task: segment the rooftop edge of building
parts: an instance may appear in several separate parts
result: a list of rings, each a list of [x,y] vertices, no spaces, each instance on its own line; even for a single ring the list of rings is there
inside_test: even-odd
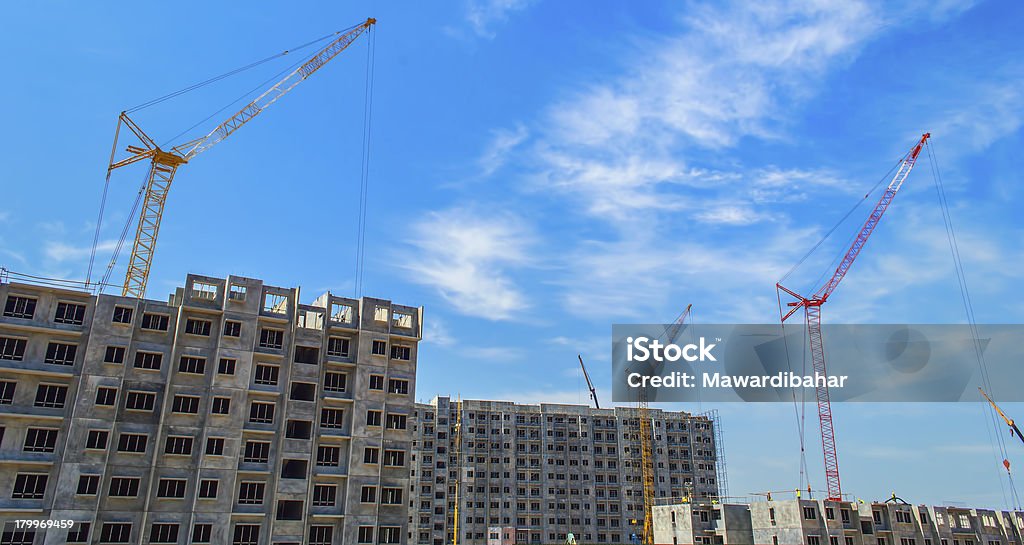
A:
[[[423,308],[398,304],[386,299],[363,296],[358,298],[346,297],[327,291],[308,304],[300,303],[301,287],[292,288],[269,285],[258,279],[232,275],[223,278],[189,273],[183,286],[176,288],[165,301],[102,293],[97,294],[82,288],[77,289],[32,277],[26,277],[16,280],[0,277],[0,288],[13,295],[31,296],[46,292],[55,295],[57,299],[70,299],[80,303],[87,302],[134,307],[181,307],[208,312],[238,312],[291,322],[313,329],[319,329],[325,326],[385,330],[389,333],[422,340]]]
[[[495,410],[519,408],[539,412],[556,412],[560,410],[567,412],[579,412],[586,411],[592,415],[609,416],[609,417],[624,413],[628,414],[637,412],[638,408],[634,406],[621,406],[597,408],[582,404],[560,403],[523,403],[507,400],[464,399],[460,400],[453,399],[449,396],[435,395],[428,403],[416,403],[419,405],[436,407],[441,404],[463,403],[467,409],[482,410]],[[655,414],[684,414],[691,418],[708,420],[710,422],[711,418],[702,413],[693,413],[681,410],[669,410],[655,407],[651,407],[647,410]]]

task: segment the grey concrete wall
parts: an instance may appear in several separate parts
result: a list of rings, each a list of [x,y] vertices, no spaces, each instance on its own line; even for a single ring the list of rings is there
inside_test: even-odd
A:
[[[749,507],[741,504],[684,503],[656,506],[653,510],[655,543],[676,545],[701,543],[731,545],[753,545],[753,537]]]
[[[30,285],[0,285],[0,304],[11,295],[27,295],[37,300],[34,317],[0,317],[0,335],[27,339],[27,348],[21,361],[0,360],[0,378],[18,382],[14,402],[0,407],[4,435],[0,453],[7,463],[0,469],[0,525],[20,517],[66,519],[91,525],[90,542],[97,543],[105,522],[132,523],[131,543],[148,543],[152,524],[179,524],[179,542],[188,542],[193,524],[212,524],[211,543],[231,542],[236,524],[260,524],[260,543],[306,543],[311,525],[333,527],[334,542],[354,542],[360,525],[392,528],[403,537],[407,531],[411,422],[404,430],[366,427],[365,412],[373,407],[386,414],[407,415],[412,412],[418,342],[422,331],[422,309],[394,304],[385,299],[352,299],[325,294],[312,305],[301,305],[299,289],[266,286],[259,280],[240,277],[216,278],[191,275],[167,302],[100,296]],[[32,471],[48,474],[47,488],[43,499],[14,499],[10,493],[22,459]],[[28,428],[45,426],[60,429],[53,453],[24,452],[22,447]],[[35,407],[35,389],[40,382],[67,384],[69,391],[64,408]],[[44,363],[46,346],[55,340],[78,343],[77,357],[71,366]],[[55,324],[52,317],[60,300],[87,304],[83,325]],[[404,467],[362,464],[364,447],[387,449],[404,453]],[[237,503],[241,482],[265,482],[264,502],[256,506]],[[129,432],[148,436],[145,453],[118,452],[119,437]],[[248,441],[270,443],[267,463],[247,463],[241,459]],[[138,478],[138,493],[131,497],[110,496],[110,480],[124,477]],[[335,506],[313,506],[313,489],[316,484],[337,486]],[[274,418],[269,424],[249,421],[250,406],[257,402],[274,403]],[[152,410],[132,410],[125,405],[128,392],[149,392],[155,396]],[[341,449],[337,468],[316,465],[318,446],[335,446]],[[160,481],[185,479],[184,498],[160,497]],[[320,428],[322,410],[341,409],[344,425],[340,430]],[[346,374],[345,392],[327,392],[322,388],[327,371]],[[67,529],[36,531],[34,543],[65,543]],[[169,437],[192,438],[191,452],[183,455],[164,451]],[[160,369],[143,369],[133,365],[138,352],[160,353]],[[259,364],[277,367],[277,384],[257,384],[255,369]],[[262,329],[282,331],[281,347],[260,347]],[[327,355],[330,337],[348,338],[349,354]],[[361,483],[378,487],[377,505],[359,503]],[[166,330],[142,329],[144,314],[166,316]],[[402,489],[399,505],[379,505],[383,487]],[[97,494],[77,494],[82,475],[98,476]],[[218,480],[217,497],[199,498],[199,481]],[[104,448],[85,448],[91,430],[109,434]],[[100,387],[118,390],[113,406],[96,405]],[[206,360],[201,374],[178,367],[183,357]],[[284,475],[282,471],[286,461],[307,461],[304,474]],[[177,398],[199,400],[195,413],[174,411]],[[111,319],[117,306],[132,309],[130,324],[115,323]],[[408,380],[408,394],[387,391],[388,378]],[[230,400],[229,414],[211,414],[213,400],[218,397]],[[286,436],[289,423],[310,427],[308,438]],[[104,362],[108,346],[124,348],[123,362]],[[209,322],[209,334],[187,331],[189,319]],[[225,442],[222,455],[205,454],[208,438]],[[296,520],[278,516],[278,506],[301,506]],[[315,360],[305,364],[296,360],[297,346],[316,352]],[[390,348],[397,345],[410,347],[408,360],[392,358]],[[238,337],[223,335],[227,320],[241,323]],[[369,390],[371,373],[384,376],[384,390]],[[234,374],[219,373],[221,359],[234,360]],[[385,342],[385,355],[371,354],[372,340]],[[281,299],[274,308],[264,308],[267,294]],[[330,312],[341,305],[350,310],[335,320]],[[314,388],[313,397],[292,390]],[[230,292],[244,289],[245,297],[231,297]],[[201,287],[212,286],[209,297]]]
[[[730,544],[829,545],[1018,545],[1024,523],[1024,513],[965,508],[914,506],[897,502],[856,504],[852,502],[835,502],[800,499],[794,500],[755,502],[748,505],[663,505],[655,508],[655,543],[691,544]],[[701,512],[719,510],[722,514],[720,518],[699,516]]]

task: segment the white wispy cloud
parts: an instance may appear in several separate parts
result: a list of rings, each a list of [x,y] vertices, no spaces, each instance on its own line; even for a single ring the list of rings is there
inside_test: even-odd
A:
[[[881,314],[891,319],[944,320],[956,323],[966,318],[963,309],[947,232],[936,207],[925,207],[925,202],[907,202],[891,217],[884,218],[873,238],[886,237],[886,245],[870,239],[870,257],[857,259],[852,273],[845,278],[838,296],[832,299],[828,313],[833,321],[850,323],[870,321]],[[1007,228],[996,236],[987,230],[968,223],[954,225],[960,259],[964,262],[968,288],[974,295],[1004,292],[1020,280],[1020,271],[1024,264],[1024,253],[1017,242],[1024,234],[1024,230]],[[930,287],[932,294],[949,300],[947,305],[932,306],[928,317],[916,314],[916,302],[894,306],[898,294],[909,293],[911,289]],[[1020,314],[1021,308],[989,308],[990,316],[1004,319]]]
[[[744,226],[772,219],[773,215],[769,213],[757,211],[751,206],[744,203],[723,203],[719,204],[705,203],[700,211],[694,216],[697,221],[704,223],[737,226]]]
[[[457,341],[450,333],[448,328],[444,321],[436,317],[432,317],[424,322],[423,342],[437,345],[443,347],[447,347],[455,345]]]
[[[88,246],[70,244],[65,242],[57,241],[50,241],[45,243],[43,251],[45,258],[57,263],[82,261],[86,259],[91,255],[92,247]],[[113,251],[116,247],[118,241],[112,240],[100,241],[97,247],[97,253],[102,256],[104,253]]]
[[[840,4],[810,1],[710,4],[686,10],[677,33],[627,41],[619,75],[588,82],[567,90],[530,125],[496,131],[478,164],[485,174],[494,174],[511,160],[529,171],[522,186],[528,197],[550,199],[573,212],[593,232],[539,251],[555,264],[545,282],[559,286],[562,304],[573,315],[598,319],[670,317],[682,304],[703,300],[697,287],[724,295],[708,302],[705,317],[727,321],[776,320],[774,282],[824,233],[822,228],[793,215],[792,204],[839,195],[857,195],[867,189],[808,155],[806,162],[743,164],[735,150],[749,140],[785,142],[802,106],[822,91],[827,75],[853,62],[865,45],[896,28],[936,15],[918,15],[915,4],[881,11],[875,2],[857,1]],[[429,266],[424,276],[464,313],[487,316],[486,305],[468,303],[487,299],[473,286],[486,286],[476,267],[455,268],[469,279],[466,290],[445,283]],[[522,292],[500,266],[489,278],[497,300],[508,302],[506,316],[523,307]],[[1007,120],[990,130],[999,135],[1020,125],[1014,111],[1014,91],[999,87],[992,91],[998,105],[981,107],[993,115],[1006,114]],[[912,252],[886,257],[890,264],[878,274],[906,275]],[[857,298],[871,305],[902,284],[898,281]],[[975,140],[984,143],[992,137],[979,129]],[[961,10],[946,6],[942,12],[954,17]],[[925,274],[906,281],[930,281]]]
[[[519,124],[512,130],[505,129],[494,131],[490,142],[478,161],[483,177],[491,176],[505,165],[510,152],[526,140],[529,133],[525,126]]]
[[[536,169],[528,187],[582,204],[576,208],[592,220],[612,227],[597,239],[578,242],[566,255],[563,301],[570,313],[585,316],[649,318],[670,308],[702,297],[688,286],[701,286],[725,294],[711,311],[720,319],[770,319],[775,306],[773,283],[822,235],[820,227],[794,228],[790,204],[838,194],[854,195],[866,190],[862,183],[853,183],[809,157],[805,165],[743,164],[736,161],[733,150],[747,139],[782,141],[789,139],[788,129],[802,105],[822,90],[826,75],[851,63],[869,41],[919,17],[910,6],[894,7],[895,25],[871,1],[832,3],[811,0],[794,2],[729,3],[699,6],[686,12],[679,34],[639,42],[635,52],[624,55],[622,75],[581,85],[549,108],[535,132],[534,144],[526,148]],[[732,229],[735,236],[717,236],[722,229]],[[711,229],[685,228],[694,223]]]
[[[590,362],[594,361],[603,362],[610,361],[609,344],[608,336],[600,335],[579,338],[579,337],[556,336],[547,340],[549,344],[562,347],[566,347],[569,351],[581,355],[585,362]],[[572,368],[579,370],[578,366]]]
[[[526,297],[508,272],[531,264],[529,250],[533,242],[533,235],[523,220],[509,213],[457,208],[431,214],[413,227],[414,236],[409,242],[417,251],[411,259],[403,259],[411,281],[435,288],[442,297],[461,313],[493,320],[505,320],[530,307]]]
[[[838,4],[809,1],[805,2],[776,2],[695,8],[685,17],[681,34],[642,45],[626,64],[631,67],[619,78],[584,86],[550,108],[543,141],[538,145],[535,159],[541,165],[538,186],[562,190],[586,201],[588,213],[614,221],[639,210],[667,212],[694,211],[700,221],[746,225],[766,218],[752,206],[769,201],[801,199],[800,185],[824,185],[836,182],[836,177],[821,172],[765,167],[751,171],[715,172],[690,165],[704,152],[734,146],[741,137],[782,138],[788,113],[817,90],[822,74],[852,59],[863,44],[881,27],[876,11],[861,1]],[[706,188],[751,201],[747,208],[738,203],[708,213],[672,189],[680,185],[691,188]],[[794,184],[783,190],[778,185],[783,182]]]
[[[467,0],[465,17],[473,31],[478,37],[494,38],[493,26],[507,21],[511,14],[526,8],[531,4],[533,0]]]
[[[477,361],[480,363],[497,362],[502,363],[521,360],[526,356],[526,352],[520,347],[496,346],[467,346],[459,349],[459,352],[464,356]]]
[[[52,221],[42,221],[37,223],[37,227],[41,230],[48,232],[51,235],[63,235],[67,230],[63,221],[58,220],[54,220]]]
[[[772,203],[781,204],[807,200],[809,193],[826,189],[831,192],[843,192],[853,194],[866,189],[861,185],[855,184],[826,169],[817,168],[811,169],[789,168],[780,168],[776,164],[755,169],[750,175],[747,195],[751,202],[759,204]]]
[[[2,255],[17,262],[21,265],[27,265],[27,260],[23,254],[14,250],[9,249],[0,247],[0,255]]]
[[[681,183],[685,180],[693,178],[693,173],[687,170],[683,164],[670,158],[644,156],[638,153],[624,153],[617,157],[597,158],[588,155],[550,149],[539,151],[538,159],[544,164],[544,169],[534,177],[533,185],[544,190],[552,189],[583,202],[583,210],[593,216],[613,222],[624,221],[642,211],[680,211],[688,206],[682,196],[659,191],[657,185],[672,182]]]
[[[955,156],[984,150],[996,141],[1019,130],[1024,124],[1024,91],[1017,82],[1024,76],[1024,67],[1015,67],[1005,78],[1010,81],[1005,83],[981,82],[974,84],[968,92],[961,93],[937,108],[937,115],[930,126],[937,135],[941,135],[944,143],[941,150],[944,156],[949,153]]]
[[[687,236],[667,237],[645,231],[626,232],[617,241],[587,241],[570,256],[571,273],[563,288],[563,304],[574,315],[596,317],[602,320],[631,319],[668,321],[690,302],[701,309],[702,319],[724,322],[764,321],[772,319],[775,306],[772,280],[780,277],[796,258],[794,248],[808,247],[820,235],[815,228],[798,229],[779,225],[774,230],[762,230],[735,244],[721,245],[699,240],[689,240]],[[713,301],[707,298],[709,290],[718,294]]]
[[[863,445],[855,444],[848,447],[844,447],[844,450],[849,450],[851,455],[864,458],[893,461],[904,461],[912,458],[920,452],[920,448],[896,446],[878,445]]]
[[[952,445],[939,445],[935,447],[938,450],[944,452],[974,456],[979,456],[995,454],[997,447],[993,444],[986,445],[982,444],[954,444]]]

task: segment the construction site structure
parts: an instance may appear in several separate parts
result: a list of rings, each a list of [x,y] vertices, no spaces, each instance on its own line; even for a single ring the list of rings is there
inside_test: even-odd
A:
[[[643,519],[641,527],[640,542],[645,545],[654,545],[652,510],[655,500],[655,486],[653,442],[653,425],[649,408],[646,388],[641,388],[639,394],[638,418],[639,422],[639,436],[641,455],[641,468],[643,507]]]
[[[457,401],[441,395],[427,404],[416,404],[413,414],[416,456],[412,471],[412,495],[408,513],[411,523],[408,542],[420,545],[441,545],[454,542],[455,478],[460,478],[458,504],[459,544],[478,545],[510,536],[514,543],[562,543],[571,531],[581,543],[627,543],[634,530],[631,522],[644,516],[643,485],[635,476],[640,450],[638,410],[634,407],[596,409],[582,405],[547,404],[527,405],[504,401],[469,400]],[[709,501],[718,495],[715,435],[712,419],[688,413],[649,409],[652,432],[652,459],[656,472],[653,495],[660,501],[680,501],[685,497]],[[455,460],[454,431],[461,417],[461,455]]]
[[[590,378],[589,374],[587,371],[584,363],[581,354],[578,354],[578,357],[581,368],[589,390],[591,399],[594,403],[594,407],[599,409],[600,405],[598,399],[596,389]]]
[[[125,111],[119,115],[115,138],[107,171],[108,182],[112,171],[141,161],[149,161],[150,166],[132,248],[132,252],[122,290],[122,296],[144,298],[167,198],[178,168],[225,139],[254,118],[334,58],[377,22],[370,18],[344,32],[283,78],[202,137],[163,150]],[[117,148],[122,126],[137,137],[137,144],[126,146],[127,157],[117,158]]]
[[[716,448],[716,470],[718,486],[718,499],[730,498],[728,480],[728,471],[725,452],[724,429],[721,422],[721,418],[717,409],[712,409],[699,414],[701,416],[711,421],[715,437],[714,443]]]
[[[656,543],[715,545],[952,545],[1021,545],[1024,541],[1024,511],[998,511],[980,508],[914,505],[892,500],[868,502],[820,500],[800,498],[727,504],[704,502],[660,505],[654,508]]]
[[[456,476],[451,480],[454,487],[453,515],[451,522],[453,526],[452,539],[452,545],[458,545],[459,537],[459,526],[460,514],[459,510],[460,502],[460,487],[462,479],[462,416],[461,411],[457,411],[455,418],[455,423],[453,431],[452,446],[452,468]]]
[[[859,255],[884,214],[909,175],[930,135],[925,132],[916,144],[901,160],[894,176],[827,282],[815,291],[813,295],[806,297],[778,283],[776,289],[787,294],[796,300],[786,304],[791,309],[780,317],[783,323],[799,310],[803,308],[813,370],[818,375],[827,376],[824,345],[821,329],[821,308],[840,284]],[[828,386],[823,382],[816,385],[816,400],[819,418],[828,499],[838,501],[842,499],[838,450],[836,441]]]
[[[643,520],[634,526],[639,526],[639,541],[644,545],[654,545],[652,510],[655,500],[654,484],[655,474],[653,450],[653,427],[650,419],[648,390],[645,386],[638,391],[639,436],[641,455],[641,476],[643,491]],[[663,339],[666,344],[675,342],[692,311],[692,304],[689,304],[679,316],[666,329]],[[716,463],[716,472],[719,467]]]
[[[1023,442],[1024,442],[1024,437],[1014,420],[1007,416],[1004,412],[991,398],[983,389],[979,387],[979,391],[987,402],[988,402],[993,409],[1003,420],[1009,428],[1012,436],[1015,436]],[[1008,466],[1008,462],[1004,461],[1004,463]]]
[[[310,304],[301,304],[299,288],[275,287],[256,279],[234,276],[218,278],[190,274],[166,301],[148,300],[19,282],[0,283],[0,521],[4,543],[184,543],[265,544],[404,543],[407,534],[411,463],[416,454],[412,424],[418,347],[422,332],[422,309],[373,298],[352,299],[325,293]],[[73,521],[73,526],[43,529],[16,525],[22,519]]]

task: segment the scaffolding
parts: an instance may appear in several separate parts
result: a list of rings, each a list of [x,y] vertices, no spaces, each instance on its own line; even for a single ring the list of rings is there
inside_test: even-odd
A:
[[[712,426],[714,434],[715,450],[715,461],[717,477],[718,493],[719,500],[729,498],[726,459],[724,441],[724,435],[721,424],[721,420],[717,409],[712,409],[698,415],[712,421]]]

